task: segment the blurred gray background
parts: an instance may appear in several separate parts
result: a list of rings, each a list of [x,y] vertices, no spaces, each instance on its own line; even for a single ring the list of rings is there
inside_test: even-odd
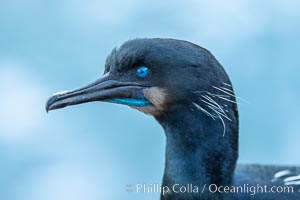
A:
[[[127,107],[105,103],[92,103],[56,111],[46,114],[44,107],[47,98],[53,93],[62,89],[70,89],[84,85],[101,76],[106,57],[114,47],[129,39],[145,37],[163,37],[187,40],[209,49],[223,65],[231,77],[237,95],[249,101],[240,105],[240,163],[255,163],[300,165],[299,147],[300,101],[300,63],[299,59],[300,45],[300,1],[283,0],[271,1],[246,1],[232,0],[220,2],[216,0],[202,1],[143,1],[133,0],[119,1],[115,0],[103,1],[54,0],[50,1],[26,0],[0,0],[0,200],[49,200],[150,199],[158,199],[159,194],[145,194],[127,193],[124,188],[126,184],[146,183],[160,183],[163,171],[165,138],[162,130],[152,117],[140,113]]]

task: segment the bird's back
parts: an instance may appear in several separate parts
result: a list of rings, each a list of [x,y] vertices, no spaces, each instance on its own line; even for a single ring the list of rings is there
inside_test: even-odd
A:
[[[249,199],[266,200],[285,200],[300,199],[300,167],[275,166],[255,165],[237,165],[234,178],[234,182],[235,188],[239,187],[240,191],[239,191],[234,195],[236,200],[240,200],[241,199],[245,200]]]

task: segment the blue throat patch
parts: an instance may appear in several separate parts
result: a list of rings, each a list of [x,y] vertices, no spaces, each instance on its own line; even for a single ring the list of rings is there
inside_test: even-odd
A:
[[[110,99],[104,100],[107,102],[121,104],[131,106],[141,107],[149,105],[151,105],[151,103],[146,99],[139,99],[123,98],[116,98],[114,99]]]

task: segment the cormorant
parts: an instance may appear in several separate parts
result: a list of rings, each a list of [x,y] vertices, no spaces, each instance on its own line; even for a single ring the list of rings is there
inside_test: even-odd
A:
[[[104,75],[98,80],[84,87],[71,91],[60,92],[51,97],[46,104],[47,111],[61,108],[72,105],[95,101],[104,101],[127,105],[154,117],[164,129],[166,137],[166,145],[165,166],[162,187],[167,187],[171,190],[165,194],[161,194],[161,200],[174,200],[178,199],[185,200],[195,199],[199,200],[224,199],[300,199],[299,191],[300,179],[300,168],[294,167],[250,165],[236,165],[238,154],[238,110],[235,95],[230,80],[223,67],[209,51],[197,45],[186,41],[171,39],[150,38],[129,40],[119,47],[114,49],[106,60]],[[181,186],[190,186],[193,191],[179,192],[172,189],[177,184]],[[291,186],[290,190],[285,189],[286,186]]]

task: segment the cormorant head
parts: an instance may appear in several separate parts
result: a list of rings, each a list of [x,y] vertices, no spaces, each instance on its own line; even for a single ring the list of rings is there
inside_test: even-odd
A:
[[[106,60],[104,75],[100,79],[89,85],[75,90],[57,93],[49,99],[46,105],[46,110],[52,110],[61,108],[72,105],[95,101],[104,101],[128,105],[143,112],[157,117],[165,113],[169,113],[176,112],[179,107],[185,106],[200,109],[205,113],[214,117],[218,115],[226,115],[223,109],[214,104],[220,100],[214,100],[212,95],[222,92],[223,97],[233,101],[232,96],[225,93],[231,93],[230,88],[231,84],[224,70],[209,51],[194,44],[185,41],[170,39],[163,39],[155,38],[153,39],[136,39],[125,42],[122,46],[113,50]],[[209,107],[215,110],[215,112],[209,111]]]

